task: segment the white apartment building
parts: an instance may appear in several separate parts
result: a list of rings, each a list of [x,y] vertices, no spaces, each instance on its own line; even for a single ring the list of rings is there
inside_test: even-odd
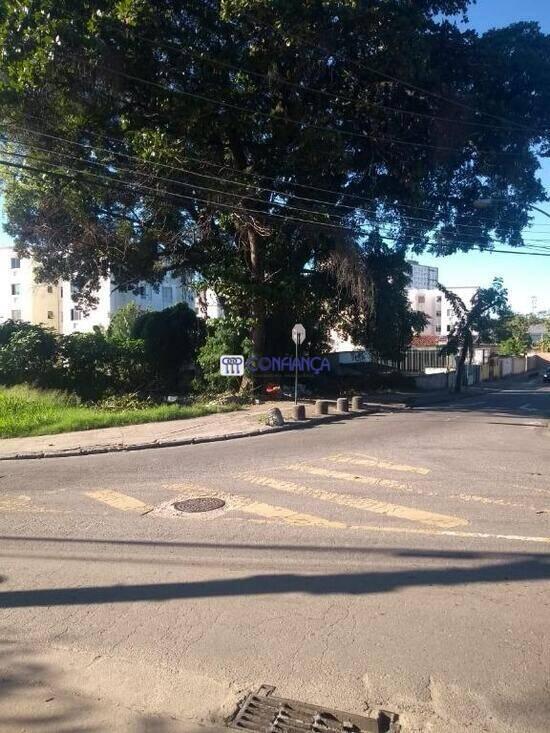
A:
[[[428,316],[429,320],[421,335],[436,336],[444,340],[457,319],[451,304],[441,291],[433,289],[419,289],[409,288],[408,293],[410,303],[413,310],[422,311]],[[449,290],[457,294],[464,302],[468,309],[471,299],[479,286],[449,286]]]
[[[457,319],[451,304],[445,297],[444,300],[442,314],[441,326],[443,336],[446,336],[450,331]],[[479,288],[479,286],[449,286],[447,289],[459,296],[465,304],[466,308],[470,307],[472,297]]]
[[[43,325],[61,333],[90,332],[97,326],[107,328],[114,313],[129,302],[134,302],[145,310],[161,310],[183,302],[203,317],[218,317],[223,314],[220,304],[212,290],[203,294],[202,302],[207,308],[201,308],[192,290],[179,279],[168,274],[157,287],[141,282],[134,292],[120,292],[109,278],[103,280],[97,293],[98,302],[95,307],[85,310],[79,306],[74,297],[75,291],[69,282],[54,284],[39,284],[35,282],[33,260],[18,258],[12,246],[1,246],[0,251],[0,322],[12,319]]]
[[[444,297],[440,290],[432,289],[428,289],[408,288],[408,296],[412,310],[423,312],[427,315],[429,320],[421,335],[430,335],[440,338],[445,335],[442,325],[444,304]]]
[[[131,302],[135,303],[144,310],[161,310],[183,302],[196,311],[195,297],[190,288],[182,283],[179,278],[174,278],[169,273],[157,287],[141,282],[134,291],[122,292],[118,290],[111,279],[105,278],[96,294],[98,301],[96,307],[85,310],[79,306],[75,299],[76,291],[68,282],[64,286],[64,292],[68,295],[63,300],[63,334],[69,334],[75,332],[91,332],[97,326],[107,329],[112,316],[122,307]]]

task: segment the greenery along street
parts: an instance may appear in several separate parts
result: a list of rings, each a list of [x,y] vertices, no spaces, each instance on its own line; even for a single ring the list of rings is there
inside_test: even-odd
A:
[[[77,399],[63,392],[34,389],[23,385],[10,388],[0,388],[0,438],[9,438],[42,435],[98,428],[103,428],[197,417],[236,409],[237,408],[212,404],[196,403],[187,406],[173,405],[144,405],[128,400],[126,409],[123,402],[114,401],[92,406],[80,405]]]
[[[513,247],[526,246],[521,234],[529,221],[530,205],[547,197],[537,176],[538,155],[547,155],[550,138],[550,40],[535,23],[524,22],[480,34],[444,19],[468,10],[467,0],[277,2],[234,0],[145,3],[140,0],[88,2],[49,0],[28,4],[7,0],[0,15],[0,42],[3,52],[0,86],[0,127],[4,140],[0,162],[8,230],[22,255],[33,256],[44,281],[72,280],[83,304],[92,300],[101,278],[111,274],[120,288],[134,289],[141,280],[159,284],[165,272],[198,279],[218,294],[241,342],[233,353],[243,353],[246,339],[256,355],[286,353],[291,325],[299,320],[307,329],[310,353],[322,351],[332,328],[381,356],[396,360],[419,322],[406,300],[406,251],[441,253],[492,249],[497,241]],[[482,210],[473,205],[480,199],[496,199],[500,204]]]

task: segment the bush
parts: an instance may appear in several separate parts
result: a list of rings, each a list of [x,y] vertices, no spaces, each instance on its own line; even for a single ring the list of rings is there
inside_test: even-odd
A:
[[[195,312],[185,304],[181,303],[170,308],[161,311],[144,313],[136,320],[132,333],[133,339],[141,339],[144,343],[144,354],[160,389],[178,391],[181,385],[182,371],[194,369],[194,360],[198,349],[204,339],[205,330],[204,321],[196,316]]]
[[[149,376],[146,361],[143,341],[129,340],[109,340],[101,330],[97,329],[91,333],[74,333],[62,339],[60,353],[63,366],[63,384],[65,388],[76,393],[85,400],[96,400],[110,394],[142,390],[146,387]]]
[[[220,357],[225,354],[242,354],[245,358],[252,353],[252,344],[248,335],[249,331],[247,322],[243,319],[229,317],[207,321],[207,336],[204,344],[198,351],[197,362],[201,371],[200,376],[196,381],[196,387],[210,393],[221,393],[227,391],[236,391],[240,385],[240,377],[225,377],[220,374]]]
[[[113,340],[122,341],[131,340],[137,319],[147,311],[144,310],[133,301],[126,304],[113,314],[107,332],[108,338]]]
[[[8,386],[26,382],[42,386],[55,386],[59,376],[56,372],[56,359],[58,347],[58,339],[56,334],[40,326],[12,321],[7,321],[0,325],[0,383]]]

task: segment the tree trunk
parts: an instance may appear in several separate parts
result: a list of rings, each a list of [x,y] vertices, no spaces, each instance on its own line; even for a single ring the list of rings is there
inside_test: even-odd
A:
[[[253,355],[257,357],[262,356],[265,348],[266,330],[266,314],[265,303],[262,297],[256,292],[251,299],[250,308],[253,324],[251,330],[251,338],[253,346]],[[247,233],[249,249],[250,266],[252,279],[256,289],[258,291],[264,282],[264,276],[263,265],[257,232],[250,226]],[[255,387],[254,375],[245,375],[241,383],[240,391],[243,392]]]

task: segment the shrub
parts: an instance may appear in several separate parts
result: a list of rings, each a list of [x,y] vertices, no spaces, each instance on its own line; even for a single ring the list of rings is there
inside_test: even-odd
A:
[[[204,321],[196,316],[195,312],[185,304],[181,303],[161,311],[144,313],[136,320],[132,333],[133,338],[141,339],[144,343],[144,353],[159,387],[165,390],[179,390],[182,371],[192,369],[197,350],[203,341],[205,330]]]
[[[120,341],[131,340],[137,319],[147,311],[144,310],[133,301],[126,304],[113,314],[107,332],[108,338]]]
[[[197,362],[201,372],[199,377],[196,381],[196,387],[211,393],[218,393],[228,391],[236,391],[240,385],[240,377],[225,377],[220,374],[220,357],[225,354],[242,354],[245,358],[252,353],[252,344],[249,337],[249,328],[245,319],[237,318],[229,316],[221,319],[210,319],[207,323],[207,336],[204,344],[198,351]]]
[[[134,340],[109,340],[101,330],[97,329],[90,333],[75,333],[63,338],[60,351],[63,368],[63,383],[66,389],[73,391],[86,400],[96,400],[113,393],[136,391],[141,391],[146,387],[149,375],[147,367],[143,342]]]
[[[8,386],[26,382],[42,386],[55,386],[59,376],[56,371],[56,359],[58,347],[58,338],[54,333],[40,326],[12,321],[7,321],[0,325],[0,383]]]

